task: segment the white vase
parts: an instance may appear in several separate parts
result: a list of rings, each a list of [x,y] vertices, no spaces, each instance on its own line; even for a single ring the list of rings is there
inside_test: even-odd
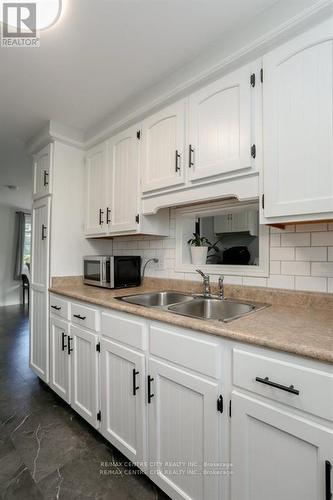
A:
[[[200,265],[204,265],[206,264],[208,248],[207,246],[191,246],[191,252],[192,264],[199,266]]]

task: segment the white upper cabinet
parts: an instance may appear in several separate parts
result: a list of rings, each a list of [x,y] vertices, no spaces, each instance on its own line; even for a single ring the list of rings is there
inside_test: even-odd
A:
[[[251,155],[251,108],[253,89],[251,85],[251,66],[247,65],[190,95],[189,104],[189,156],[188,160],[189,176],[191,180],[198,180],[213,176],[240,173],[247,169],[251,169],[253,162]]]
[[[106,212],[106,201],[107,179],[107,143],[103,142],[87,152],[85,170],[86,194],[85,204],[86,216],[85,233],[88,235],[103,235],[107,233]]]
[[[137,135],[139,131],[138,127],[132,127],[110,139],[108,146],[108,176],[109,174],[108,185],[109,193],[107,198],[106,221],[110,233],[136,230],[137,225],[136,218],[138,213],[139,191],[139,166],[138,162],[139,158],[139,141]]]
[[[49,144],[44,148],[33,156],[33,199],[37,199],[51,193],[51,187],[52,163],[53,145]]]
[[[182,100],[160,111],[144,120],[142,130],[142,158],[141,166],[142,174],[142,189],[143,193],[157,189],[161,189],[183,184],[185,180],[185,111],[186,101]]]
[[[325,23],[281,46],[264,57],[263,114],[264,149],[264,216],[268,218],[281,217],[288,221],[294,217],[314,220],[318,214],[333,213],[333,26],[332,21]]]

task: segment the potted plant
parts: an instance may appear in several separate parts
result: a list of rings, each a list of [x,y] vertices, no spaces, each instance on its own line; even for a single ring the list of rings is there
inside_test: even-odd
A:
[[[193,233],[193,238],[188,240],[188,244],[190,245],[192,262],[195,265],[204,265],[206,264],[208,248],[211,244],[206,237],[201,237],[198,233]]]

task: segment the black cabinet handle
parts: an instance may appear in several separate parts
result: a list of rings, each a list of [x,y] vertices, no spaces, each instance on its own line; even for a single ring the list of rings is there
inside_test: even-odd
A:
[[[189,165],[188,163],[189,168],[193,167],[194,165],[193,157],[194,151],[194,147],[193,149],[192,145],[189,145]]]
[[[330,461],[326,460],[325,463],[325,500],[332,500],[331,478],[332,465]]]
[[[66,337],[68,336],[64,333],[66,332],[62,332],[62,351],[66,350],[64,349],[67,348],[67,345],[65,345],[65,337]]]
[[[43,183],[44,187],[48,186],[49,184],[48,180],[49,174],[46,170],[44,170],[43,175]]]
[[[108,206],[106,212],[106,222],[107,224],[111,223],[111,210]]]
[[[282,385],[278,383],[271,381],[270,381],[268,377],[262,378],[258,377],[257,376],[255,380],[260,383],[273,387],[293,394],[298,395],[300,394],[300,391],[296,389],[295,389],[293,385],[288,386]]]
[[[102,225],[104,222],[102,218],[103,214],[104,216],[104,211],[101,209],[99,209],[99,225]]]
[[[74,314],[73,317],[74,317],[81,320],[85,320],[86,319],[85,315],[84,317],[78,314]]]
[[[133,394],[135,397],[136,393],[136,392],[139,388],[139,386],[136,386],[136,377],[139,373],[140,372],[135,370],[137,369],[133,368],[132,374],[133,378]]]
[[[61,309],[61,307],[60,306],[52,305],[51,304],[51,308],[56,309],[54,310],[60,311]]]
[[[46,233],[47,228],[43,223],[42,225],[42,234],[41,238],[42,240],[46,240],[46,236],[47,238]]]
[[[178,151],[179,150],[176,150],[175,155],[175,170],[176,172],[180,171],[179,161],[180,159],[180,155]]]
[[[71,340],[73,340],[73,338],[69,336],[68,337],[68,342],[67,347],[68,351],[68,355],[70,355],[70,354],[73,350],[73,348],[71,348]]]
[[[151,393],[151,384],[153,380],[154,382],[154,378],[148,375],[148,404],[152,403],[151,402],[151,400],[154,396],[155,395]]]

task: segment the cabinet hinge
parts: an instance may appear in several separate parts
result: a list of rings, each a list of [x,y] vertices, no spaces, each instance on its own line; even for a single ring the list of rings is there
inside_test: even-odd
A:
[[[255,73],[252,73],[250,77],[250,83],[252,87],[255,87],[256,82],[256,78]]]
[[[221,394],[217,400],[217,411],[221,413],[223,413],[223,397]]]
[[[264,75],[263,67],[262,69],[261,67],[260,73],[260,77],[261,83],[263,83]]]
[[[232,413],[232,402],[230,399],[229,404],[229,416],[231,419]]]
[[[261,203],[262,201],[261,205],[262,203],[262,209],[264,209],[265,205],[265,197],[263,193],[262,196]]]
[[[141,130],[138,130],[136,134],[137,139],[140,140],[141,138]]]
[[[251,154],[252,158],[254,158],[255,160],[256,156],[256,146],[254,143],[251,147]]]
[[[97,421],[101,421],[101,412],[100,410],[97,414]]]
[[[135,218],[136,223],[139,223],[140,221],[140,216],[138,213]]]
[[[96,345],[96,351],[99,352],[100,352],[100,343],[99,341]]]

